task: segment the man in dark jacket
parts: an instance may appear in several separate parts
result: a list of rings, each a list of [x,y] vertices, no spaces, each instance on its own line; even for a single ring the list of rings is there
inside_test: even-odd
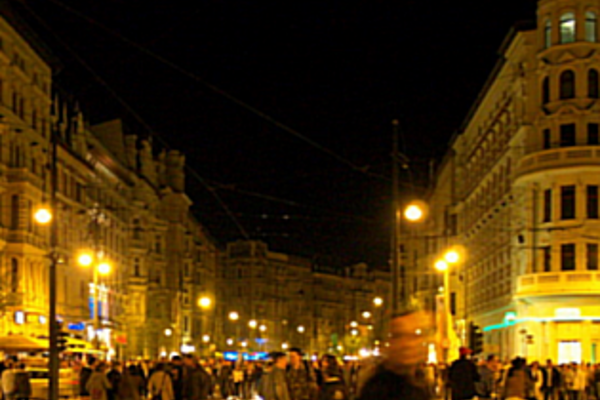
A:
[[[211,391],[211,379],[209,375],[197,362],[192,355],[184,355],[183,385],[182,383],[182,398],[185,400],[207,400]]]
[[[449,379],[452,396],[452,400],[470,400],[477,395],[475,385],[480,379],[477,368],[473,362],[466,357],[471,353],[470,349],[463,347],[459,349],[460,358],[451,365],[449,373]]]
[[[543,380],[541,390],[544,395],[544,400],[557,400],[560,387],[560,381],[561,379],[559,371],[553,366],[552,360],[547,360],[546,368],[541,368]]]
[[[92,374],[94,366],[95,366],[96,360],[95,358],[90,356],[87,360],[87,365],[83,365],[80,371],[79,376],[79,393],[81,398],[84,399],[88,398],[90,396],[86,386],[89,379]]]

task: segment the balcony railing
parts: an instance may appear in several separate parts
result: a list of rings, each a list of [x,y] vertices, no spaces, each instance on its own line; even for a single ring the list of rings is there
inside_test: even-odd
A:
[[[541,296],[564,295],[577,295],[596,294],[600,295],[600,272],[575,271],[563,272],[556,272],[532,274],[520,276],[517,281],[517,290],[516,294],[518,297]]]
[[[564,147],[536,152],[525,156],[521,160],[517,173],[518,177],[529,174],[557,168],[584,166],[600,166],[600,146],[577,146],[575,147]]]

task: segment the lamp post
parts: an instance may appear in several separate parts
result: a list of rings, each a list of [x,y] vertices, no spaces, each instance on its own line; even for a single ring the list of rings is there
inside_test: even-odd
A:
[[[435,268],[438,272],[443,273],[443,302],[444,306],[443,310],[443,314],[439,315],[438,316],[440,322],[438,325],[438,333],[440,337],[440,343],[446,343],[447,346],[450,346],[449,341],[449,329],[451,314],[449,306],[450,298],[450,281],[449,283],[450,266],[460,262],[461,257],[458,251],[452,249],[445,252],[442,258],[437,260],[434,265]],[[449,356],[448,352],[445,352],[444,359],[446,361],[448,360]]]
[[[101,329],[99,303],[100,305],[99,276],[108,275],[111,271],[112,267],[108,262],[102,261],[92,267],[93,273],[93,293],[94,307],[93,309],[94,313],[93,317],[94,339],[94,345],[96,349],[100,348],[99,332]],[[78,263],[83,267],[89,267],[99,261],[100,257],[96,256],[96,258],[92,253],[84,252],[78,256]]]

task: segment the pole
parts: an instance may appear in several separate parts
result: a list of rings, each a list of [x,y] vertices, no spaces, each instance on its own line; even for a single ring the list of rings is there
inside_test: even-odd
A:
[[[98,265],[94,265],[93,270],[94,302],[94,319],[93,323],[94,329],[94,341],[95,349],[100,350],[100,340],[99,336],[100,326],[100,309],[99,311],[100,298],[99,293]]]
[[[50,206],[52,217],[50,228],[50,244],[51,250],[50,257],[51,261],[49,269],[49,373],[49,377],[48,396],[49,400],[58,400],[59,388],[59,358],[57,342],[58,336],[57,305],[57,268],[58,256],[57,252],[58,232],[58,211],[56,194],[57,188],[57,134],[55,127],[51,133],[51,149]]]
[[[398,312],[399,304],[399,292],[400,278],[399,263],[399,230],[400,226],[399,203],[399,187],[398,183],[399,177],[399,169],[397,157],[398,155],[399,138],[398,127],[400,122],[396,119],[392,121],[393,129],[392,152],[392,198],[393,220],[393,226],[391,232],[392,237],[391,244],[391,261],[392,283],[392,305],[391,303],[392,316]],[[404,296],[404,286],[405,282],[402,282],[403,288],[402,292]]]

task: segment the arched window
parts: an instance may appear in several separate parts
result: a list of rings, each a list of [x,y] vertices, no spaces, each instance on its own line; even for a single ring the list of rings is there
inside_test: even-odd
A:
[[[17,259],[12,257],[11,262],[11,292],[15,293],[18,292],[19,288],[19,264]]]
[[[591,42],[597,42],[597,16],[595,12],[588,11],[585,15],[585,35],[586,41]]]
[[[574,71],[568,70],[563,72],[560,76],[560,99],[570,99],[575,97],[575,76]]]
[[[542,104],[544,105],[549,103],[550,101],[550,82],[549,77],[545,77],[542,83]]]
[[[588,73],[588,97],[596,99],[599,98],[599,76],[598,71],[594,69],[590,69]]]
[[[560,43],[564,44],[565,43],[571,43],[575,41],[576,37],[576,23],[575,14],[572,12],[567,12],[560,17]]]
[[[547,20],[545,24],[544,33],[544,42],[545,48],[550,48],[552,44],[552,24],[551,20]]]

